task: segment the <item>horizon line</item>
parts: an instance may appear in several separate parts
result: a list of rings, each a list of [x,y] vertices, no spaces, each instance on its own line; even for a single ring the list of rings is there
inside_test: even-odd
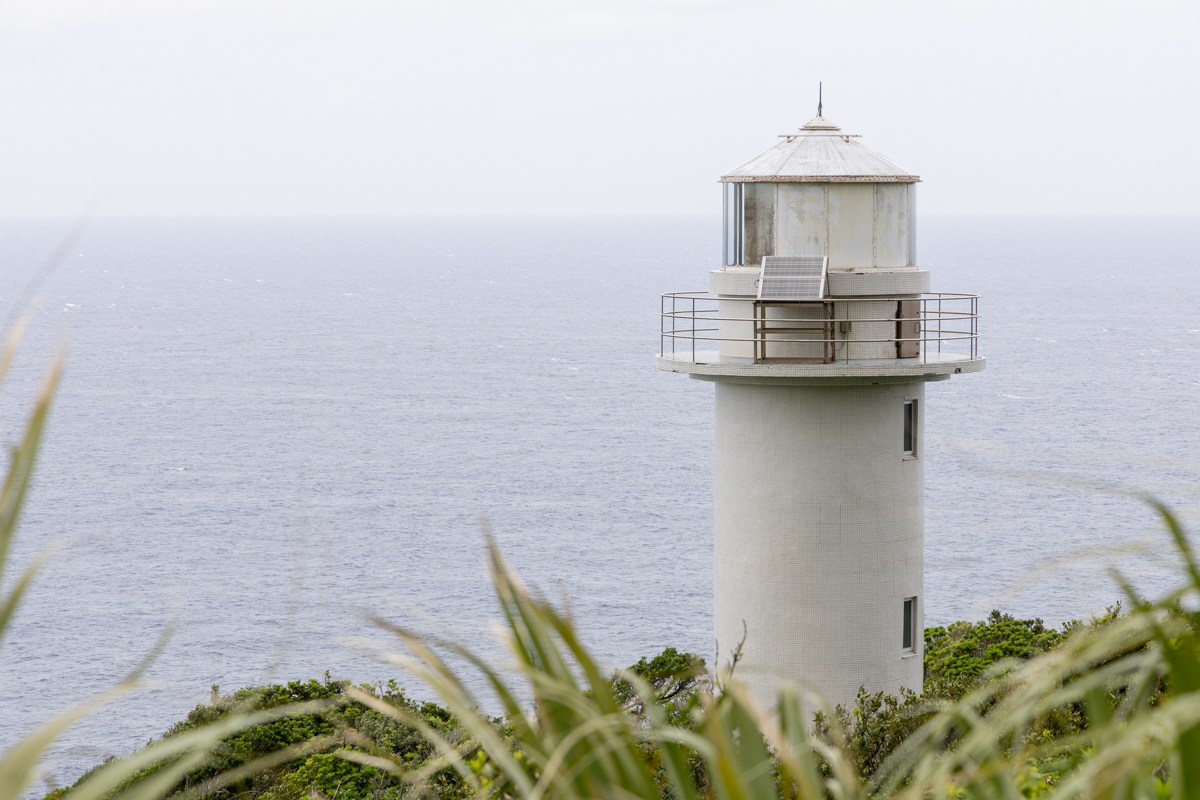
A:
[[[242,212],[140,213],[94,213],[88,216],[94,221],[108,219],[315,219],[527,219],[595,219],[600,218],[623,219],[690,218],[720,219],[721,212],[674,212],[619,213],[611,212],[569,213],[475,213],[333,212],[271,212],[249,213]],[[918,218],[1131,218],[1183,218],[1200,217],[1200,210],[1192,211],[1162,212],[1133,211],[1124,212],[1050,211],[1024,212],[1000,212],[928,211],[919,213]],[[77,219],[80,215],[70,212],[42,213],[0,213],[0,220],[48,220]]]

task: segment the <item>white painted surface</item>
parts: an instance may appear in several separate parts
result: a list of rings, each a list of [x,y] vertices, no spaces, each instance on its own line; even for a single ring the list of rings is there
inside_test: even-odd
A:
[[[817,117],[770,148],[732,170],[720,179],[724,182],[776,182],[819,181],[852,182],[856,181],[905,183],[919,181],[919,177],[909,172],[894,162],[860,143],[859,137],[842,133],[839,128],[821,117]]]
[[[898,309],[895,299],[834,304],[836,318],[850,321],[850,331],[838,334],[843,341],[838,346],[835,356],[841,359],[857,360],[868,359],[894,359],[898,356],[895,340],[897,329],[895,319]]]
[[[829,271],[828,276],[828,296],[833,297],[861,297],[877,295],[917,295],[929,292],[931,288],[931,275],[929,271],[911,268],[893,270]],[[715,295],[737,297],[756,297],[761,268],[740,267],[709,271],[709,292]]]
[[[917,295],[929,292],[931,288],[931,275],[929,271],[910,268],[901,270],[889,271],[880,270],[850,271],[831,271],[828,275],[829,294],[833,297],[859,297],[877,295]]]
[[[754,356],[754,324],[753,320],[754,308],[754,299],[741,300],[721,297],[718,302],[719,321],[718,326],[720,339],[718,343],[719,357],[723,360],[729,359],[752,360]],[[711,348],[714,343],[708,342],[706,348]]]
[[[758,283],[761,273],[761,267],[734,267],[717,270],[710,270],[709,275],[709,293],[716,295],[740,296],[757,297]]]
[[[919,381],[857,386],[749,385],[719,380],[716,385],[715,542],[715,635],[724,658],[746,633],[744,660],[737,670],[763,703],[772,704],[780,680],[810,686],[833,703],[851,703],[859,686],[896,693],[902,686],[919,691],[922,683],[922,648],[906,659],[901,649],[903,598],[923,595],[923,466],[920,457],[906,459],[903,453],[903,402],[914,398],[923,407],[924,385]]]
[[[987,360],[981,356],[972,357],[966,354],[929,352],[918,358],[898,359],[869,359],[842,361],[822,365],[802,364],[756,364],[732,361],[723,357],[713,343],[706,349],[697,349],[694,355],[682,342],[677,345],[679,352],[656,355],[657,369],[688,374],[700,378],[735,377],[768,381],[787,378],[838,381],[848,378],[870,380],[886,378],[947,376],[983,371]]]
[[[828,237],[827,252],[830,268],[869,268],[874,266],[873,246],[875,217],[875,184],[827,184],[827,209]]]

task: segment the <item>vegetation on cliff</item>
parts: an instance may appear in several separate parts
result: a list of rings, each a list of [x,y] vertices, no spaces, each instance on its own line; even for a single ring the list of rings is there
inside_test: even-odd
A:
[[[404,794],[404,774],[416,774],[428,767],[438,754],[419,730],[345,697],[348,682],[331,680],[327,673],[324,680],[242,689],[232,695],[221,695],[214,686],[211,701],[196,708],[164,734],[164,738],[206,725],[242,707],[265,708],[318,698],[343,701],[323,713],[272,722],[243,731],[225,741],[210,763],[180,779],[173,793],[193,792],[214,776],[306,742],[310,750],[213,794],[270,800],[296,800],[316,794],[346,800],[369,800]],[[1026,660],[1056,647],[1080,622],[1069,623],[1060,630],[1047,629],[1040,619],[1022,620],[994,610],[985,621],[928,628],[925,633],[925,692],[894,695],[861,691],[853,708],[838,707],[834,713],[845,735],[845,752],[864,777],[871,776],[902,741],[929,718],[937,701],[955,701],[974,688],[994,664]],[[700,693],[714,691],[715,678],[699,656],[671,648],[611,675],[608,683],[617,703],[637,720],[646,721],[646,701],[625,674],[645,680],[654,690],[653,700],[667,723],[692,731]],[[449,710],[433,702],[416,703],[394,682],[358,686],[358,690],[407,710],[447,740],[460,744],[470,739]],[[464,798],[464,784],[449,768],[433,774],[429,786],[430,793],[443,798]],[[366,753],[382,752],[406,770],[403,774],[336,757],[346,747]],[[1049,731],[1054,738],[1083,728],[1083,718],[1069,713],[1047,723],[1058,725]],[[701,760],[689,753],[689,772],[700,790],[709,783]],[[655,759],[654,747],[643,745],[643,756],[656,768],[656,780],[665,787],[667,779]],[[816,732],[832,741],[835,729],[826,721],[817,723]],[[1119,617],[1119,605],[1093,624],[1104,624]],[[128,786],[152,773],[159,765],[128,779]],[[46,800],[56,800],[68,792],[63,788],[46,795]],[[493,724],[503,734],[505,721],[498,717]]]

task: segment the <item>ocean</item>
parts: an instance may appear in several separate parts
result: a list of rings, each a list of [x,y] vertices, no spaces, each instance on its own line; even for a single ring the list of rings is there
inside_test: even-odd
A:
[[[53,713],[104,690],[138,663],[172,621],[176,631],[149,671],[147,688],[88,717],[65,736],[46,762],[53,781],[66,784],[107,755],[128,753],[182,718],[218,684],[226,690],[264,681],[332,677],[368,681],[405,678],[371,654],[393,644],[364,618],[369,611],[499,656],[482,529],[486,523],[525,582],[570,607],[593,651],[615,668],[671,646],[712,655],[712,386],[654,369],[661,292],[704,289],[720,254],[719,219],[613,218],[96,219],[38,293],[38,311],[0,398],[0,435],[14,444],[41,374],[63,342],[70,353],[13,557],[19,567],[51,543],[66,543],[39,576],[0,647],[0,747],[6,747]],[[1151,559],[1170,553],[1145,503],[1099,484],[1154,490],[1181,509],[1195,501],[1200,395],[1200,225],[1195,218],[929,217],[920,219],[920,263],[933,271],[933,290],[979,293],[985,372],[929,385],[926,406],[926,625],[981,618],[994,608],[1053,623],[1087,616],[1120,598],[1104,570],[1118,557],[1145,595],[1163,591],[1173,579]],[[70,220],[0,220],[0,307],[12,314],[33,276],[70,227]],[[1120,549],[1137,542],[1148,554],[1131,561]]]

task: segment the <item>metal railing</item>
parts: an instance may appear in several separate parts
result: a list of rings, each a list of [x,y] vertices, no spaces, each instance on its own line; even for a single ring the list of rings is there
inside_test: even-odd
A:
[[[919,359],[923,362],[942,360],[941,355],[953,353],[970,358],[978,358],[978,295],[954,293],[930,293],[917,296],[838,298],[800,302],[760,301],[749,298],[740,301],[754,306],[751,317],[721,316],[718,297],[707,292],[677,292],[662,295],[660,354],[677,359],[689,353],[693,363],[702,344],[712,342],[723,356],[740,355],[758,364],[781,363],[830,363],[855,360]],[[880,316],[882,308],[892,313]],[[739,302],[736,297],[723,302]]]

